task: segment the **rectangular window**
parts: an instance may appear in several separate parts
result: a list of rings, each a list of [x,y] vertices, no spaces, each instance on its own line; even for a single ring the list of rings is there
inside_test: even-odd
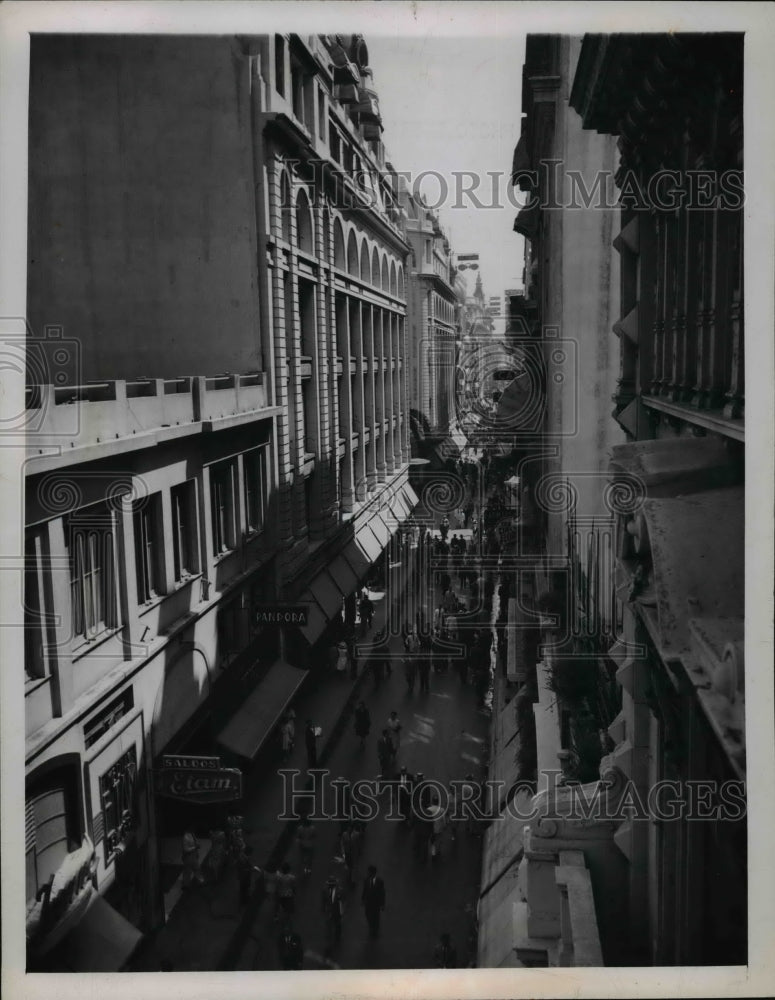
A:
[[[425,254],[426,262],[429,263],[431,262],[431,241],[426,239],[425,244]]]
[[[141,605],[147,603],[163,592],[161,555],[163,547],[163,538],[161,528],[160,496],[156,494],[136,503],[133,518],[138,601]]]
[[[234,463],[230,461],[221,463],[211,468],[211,504],[213,543],[214,556],[218,556],[235,548],[234,528],[235,524],[234,509],[235,494],[234,487]]]
[[[323,89],[319,85],[317,89],[318,103],[318,132],[320,139],[325,140],[326,136],[326,123],[327,119],[325,103],[325,97]]]
[[[292,104],[294,116],[301,122],[305,124],[304,107],[304,78],[303,73],[298,64],[292,63],[291,71]]]
[[[275,86],[279,94],[285,97],[285,41],[281,35],[275,35]]]
[[[45,630],[42,620],[43,597],[41,555],[41,535],[29,535],[25,541],[24,611],[25,641],[25,673],[27,682],[46,676],[45,645]]]
[[[71,598],[73,635],[92,640],[104,631],[118,626],[115,572],[115,535],[112,513],[103,507],[88,513],[81,512],[70,519],[68,523],[71,583]]]
[[[135,827],[135,793],[137,770],[136,750],[133,744],[99,780],[100,796],[103,816],[105,861],[106,866],[112,862],[116,854]]]
[[[260,531],[264,527],[265,513],[266,487],[266,448],[262,447],[250,451],[243,456],[245,513],[246,519],[246,530],[250,534]]]
[[[174,580],[179,582],[198,572],[199,567],[198,552],[198,530],[195,485],[194,481],[188,481],[172,488],[171,493],[174,571]]]
[[[341,144],[338,131],[333,122],[329,122],[329,145],[332,158],[339,163],[341,162]]]

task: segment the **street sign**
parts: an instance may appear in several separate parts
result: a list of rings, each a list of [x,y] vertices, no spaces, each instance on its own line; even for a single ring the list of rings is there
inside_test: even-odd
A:
[[[168,754],[162,756],[162,768],[172,768],[196,770],[216,770],[220,768],[221,764],[221,758],[217,756],[187,755]]]
[[[195,803],[206,804],[236,800],[242,798],[242,772],[238,769],[220,768],[216,770],[205,770],[168,767],[157,771],[157,794],[168,798]]]
[[[256,624],[284,624],[304,626],[308,625],[309,611],[309,605],[273,604],[264,604],[254,606]]]

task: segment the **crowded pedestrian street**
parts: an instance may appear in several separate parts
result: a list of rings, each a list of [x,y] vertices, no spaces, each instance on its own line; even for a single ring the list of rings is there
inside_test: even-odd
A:
[[[340,852],[341,823],[332,818],[313,821],[317,831],[311,874],[303,876],[296,844],[287,855],[298,881],[293,925],[302,938],[305,955],[304,968],[316,968],[327,957],[343,968],[409,968],[433,966],[433,953],[441,932],[449,932],[460,956],[475,962],[475,937],[472,953],[470,909],[476,905],[481,861],[481,833],[467,831],[464,823],[450,823],[440,838],[438,854],[417,856],[413,829],[402,823],[389,802],[394,783],[379,782],[378,737],[392,710],[397,711],[403,726],[394,771],[404,765],[413,776],[419,772],[445,785],[472,772],[479,777],[486,762],[489,714],[478,706],[474,689],[462,685],[456,672],[432,672],[429,693],[408,693],[398,658],[400,638],[391,643],[396,659],[392,673],[376,688],[368,675],[359,690],[371,716],[371,734],[362,750],[352,725],[344,729],[325,767],[331,779],[373,779],[381,788],[378,817],[367,823],[352,872],[353,884]],[[277,951],[278,925],[271,906],[266,905],[250,928],[250,935],[235,968],[282,969]],[[378,938],[372,940],[360,896],[369,864],[374,864],[385,885],[386,901]],[[345,892],[340,944],[326,956],[326,918],[320,899],[331,874]],[[335,813],[335,789],[328,785],[320,804]]]

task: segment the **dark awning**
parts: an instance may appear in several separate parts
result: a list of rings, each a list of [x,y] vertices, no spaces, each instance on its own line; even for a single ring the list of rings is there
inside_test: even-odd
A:
[[[528,191],[532,190],[530,170],[531,167],[526,138],[523,133],[519,139],[515,148],[512,161],[511,184],[518,186],[521,191]]]
[[[536,200],[532,198],[531,202],[521,209],[516,218],[513,226],[513,230],[530,240],[534,240],[538,232],[539,220],[539,208]]]
[[[306,672],[278,659],[217,736],[216,742],[241,757],[253,760],[274,728],[306,676]]]
[[[60,950],[72,972],[117,972],[124,966],[142,938],[142,933],[128,921],[100,896],[96,896],[85,915],[63,941]]]

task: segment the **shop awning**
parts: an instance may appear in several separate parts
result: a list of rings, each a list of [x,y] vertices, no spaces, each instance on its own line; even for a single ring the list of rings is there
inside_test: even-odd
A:
[[[308,589],[299,599],[299,603],[307,605],[309,610],[307,625],[299,627],[301,632],[311,645],[317,641],[340,607],[342,600],[354,592],[386,547],[391,537],[408,517],[419,501],[409,484],[404,484],[396,493],[391,512],[375,513],[369,522],[360,526],[356,535],[313,580]]]
[[[361,550],[368,561],[369,565],[374,563],[378,559],[383,547],[377,536],[371,528],[370,523],[360,529],[353,543]]]
[[[96,896],[85,915],[63,941],[60,950],[72,972],[117,972],[124,966],[142,938],[141,932],[128,921],[100,896]]]
[[[281,660],[277,660],[217,736],[216,742],[241,757],[253,760],[277,723],[306,676],[306,671],[292,666]]]
[[[328,619],[333,618],[340,609],[344,597],[349,591],[342,591],[336,582],[332,574],[326,569],[317,574],[310,586],[309,592],[302,598],[301,603],[306,603],[310,593]]]

